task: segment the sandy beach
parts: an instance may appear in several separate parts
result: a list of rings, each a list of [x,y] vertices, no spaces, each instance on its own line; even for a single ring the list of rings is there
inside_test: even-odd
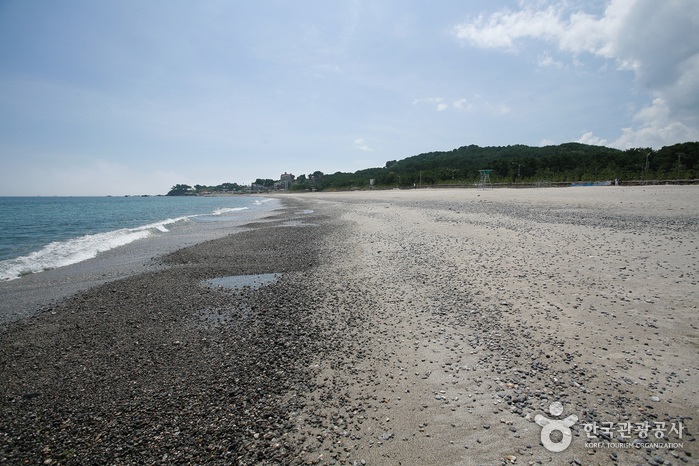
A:
[[[697,464],[698,367],[699,186],[655,186],[478,190],[417,190],[279,194],[286,208],[231,235],[156,257],[148,272],[101,284],[47,307],[33,317],[3,324],[1,332],[0,463],[25,464],[323,464],[376,465],[582,464]],[[215,289],[201,283],[221,276],[280,273],[276,282],[259,288]],[[571,441],[562,452],[542,445],[542,423],[567,419],[570,437],[554,431],[549,446]]]
[[[611,464],[659,464],[698,460],[693,417],[697,409],[697,292],[699,188],[585,188],[478,191],[474,190],[362,192],[313,195],[309,205],[320,211],[337,211],[348,226],[347,239],[330,241],[347,246],[341,250],[331,245],[326,287],[361,297],[364,317],[353,347],[358,357],[346,358],[341,371],[319,362],[327,386],[344,391],[360,415],[343,428],[356,438],[342,442],[350,445],[349,457],[372,464]],[[683,424],[682,448],[647,449],[586,447],[586,443],[619,442],[620,429],[643,421]],[[539,444],[542,427],[533,422],[537,413],[551,418],[547,408],[555,400],[563,405],[562,419],[574,413],[579,420],[572,428],[572,443],[563,453],[552,453]],[[348,408],[325,409],[317,402],[315,415],[326,413],[325,432],[337,430],[332,424],[333,414],[347,420]],[[589,439],[583,425],[614,425],[608,440],[598,435]],[[337,307],[347,312],[357,304],[348,295]],[[639,437],[633,429],[623,437],[628,444]],[[325,441],[313,453],[323,453]]]

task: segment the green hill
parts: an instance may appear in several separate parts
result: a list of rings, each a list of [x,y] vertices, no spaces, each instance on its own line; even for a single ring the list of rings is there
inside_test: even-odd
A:
[[[458,182],[459,183],[478,182],[480,169],[491,169],[492,182],[579,181],[588,181],[620,179],[658,179],[697,178],[699,166],[699,141],[664,147],[658,151],[637,148],[624,151],[612,148],[574,143],[567,143],[556,146],[534,147],[523,145],[496,147],[465,146],[449,151],[424,153],[399,160],[388,161],[384,167],[360,170],[353,173],[338,172],[327,176],[314,186],[320,189],[335,188],[366,187],[373,178],[376,186],[410,186],[421,181],[423,185]],[[305,189],[311,187],[309,182],[296,185],[294,189]],[[644,169],[648,153],[648,170]]]

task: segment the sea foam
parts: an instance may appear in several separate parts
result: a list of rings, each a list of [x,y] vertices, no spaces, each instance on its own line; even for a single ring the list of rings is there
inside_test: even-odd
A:
[[[240,207],[236,208],[221,208],[214,211],[212,215],[222,215],[228,213],[237,212],[245,210],[248,210],[248,207]]]
[[[24,256],[0,261],[0,280],[13,280],[32,273],[36,273],[84,261],[95,257],[98,253],[107,251],[148,237],[157,231],[164,233],[169,231],[165,226],[184,221],[190,221],[188,217],[178,217],[134,228],[125,228],[102,233],[92,234],[63,241],[56,241],[48,244],[41,249]]]

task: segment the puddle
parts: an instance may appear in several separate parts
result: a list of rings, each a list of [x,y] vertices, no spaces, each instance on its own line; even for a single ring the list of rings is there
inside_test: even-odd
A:
[[[310,214],[314,212],[314,210],[306,209],[308,210],[304,210],[296,211],[295,214]]]
[[[247,275],[222,277],[206,280],[202,283],[207,286],[217,288],[238,289],[244,287],[249,287],[253,289],[257,289],[261,287],[275,282],[282,274],[273,273],[271,274]]]

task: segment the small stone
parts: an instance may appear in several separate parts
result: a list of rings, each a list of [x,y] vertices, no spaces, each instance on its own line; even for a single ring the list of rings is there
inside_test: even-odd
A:
[[[650,398],[652,402],[659,402],[660,400],[661,399],[657,396],[653,396]]]

